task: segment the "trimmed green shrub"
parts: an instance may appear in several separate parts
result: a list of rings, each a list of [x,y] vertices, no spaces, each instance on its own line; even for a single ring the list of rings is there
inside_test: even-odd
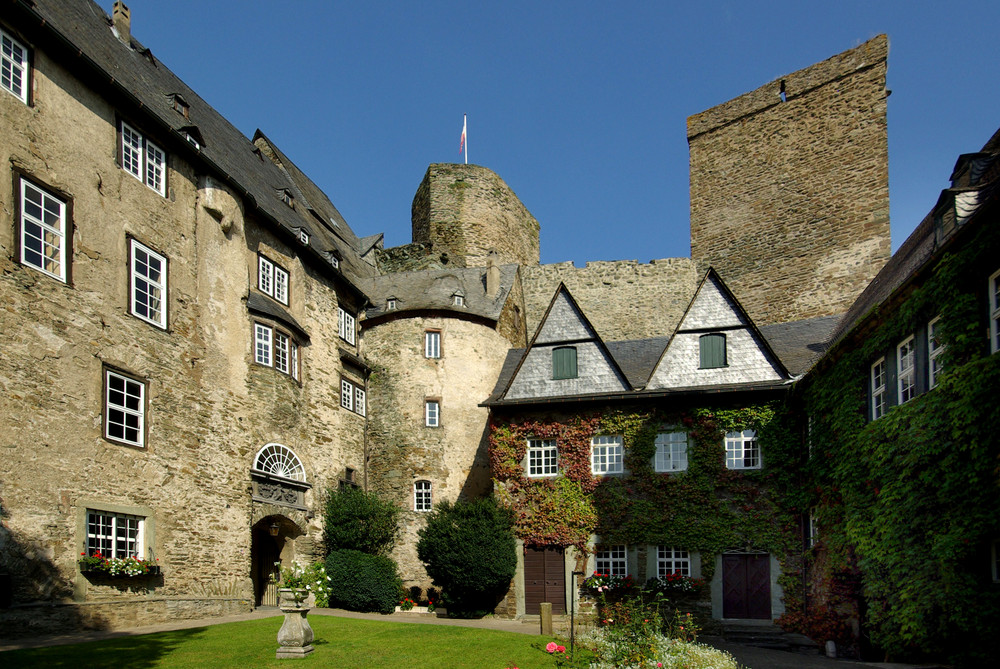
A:
[[[332,551],[325,562],[326,573],[330,583],[329,606],[353,611],[387,613],[391,613],[399,601],[403,583],[397,571],[396,563],[388,557],[369,554],[354,550]]]
[[[355,550],[374,555],[387,555],[393,548],[398,530],[398,521],[399,509],[391,502],[381,499],[377,494],[364,491],[358,488],[348,487],[340,490],[332,489],[328,490],[325,508],[325,525],[324,540],[327,554],[342,550]]]
[[[424,562],[428,574],[442,590],[449,613],[466,616],[490,613],[508,589],[516,569],[516,546],[513,530],[513,517],[509,510],[499,507],[493,497],[454,503],[441,502],[429,516],[426,527],[420,530],[417,551],[419,559]]]

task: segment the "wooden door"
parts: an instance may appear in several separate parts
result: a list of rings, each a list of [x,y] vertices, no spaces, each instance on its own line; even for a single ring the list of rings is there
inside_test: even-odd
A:
[[[723,618],[771,619],[770,586],[770,556],[766,554],[728,554],[722,556],[723,568]]]
[[[543,602],[551,602],[553,615],[566,613],[565,596],[565,570],[564,547],[548,546],[541,548],[526,548],[524,558],[525,598],[525,614],[536,615],[540,612],[539,604]]]

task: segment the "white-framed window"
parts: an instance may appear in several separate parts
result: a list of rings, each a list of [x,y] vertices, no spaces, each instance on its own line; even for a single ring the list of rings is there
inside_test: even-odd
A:
[[[67,203],[23,178],[20,181],[20,262],[63,282],[67,281]]]
[[[418,512],[430,512],[432,509],[432,485],[430,481],[424,480],[419,480],[414,483],[414,510]]]
[[[933,389],[938,384],[940,375],[944,369],[940,357],[944,350],[944,345],[940,342],[939,329],[940,317],[936,317],[928,323],[927,330],[928,352],[927,350],[928,362],[928,388]]]
[[[558,456],[557,443],[555,439],[527,439],[527,472],[529,477],[549,477],[558,475]]]
[[[288,290],[289,284],[289,276],[287,271],[272,261],[262,255],[258,255],[258,290],[284,304],[288,306],[289,300]]]
[[[669,574],[679,574],[683,576],[691,576],[691,562],[689,553],[687,550],[664,546],[657,546],[657,577],[663,577]]]
[[[599,546],[595,557],[595,570],[600,574],[622,577],[627,576],[627,551],[625,545]]]
[[[759,444],[754,430],[744,430],[740,432],[730,432],[725,435],[726,467],[733,470],[744,469],[761,469],[761,458]]]
[[[603,436],[594,436],[591,441],[591,452],[592,474],[599,475],[624,473],[623,460],[623,438],[619,435],[605,435]]]
[[[897,398],[900,405],[912,399],[916,396],[915,345],[915,338],[911,335],[897,346]]]
[[[366,394],[364,388],[360,385],[343,377],[341,380],[341,406],[360,415],[365,415],[366,407]]]
[[[255,457],[253,468],[258,471],[275,476],[305,482],[306,478],[304,466],[298,456],[288,447],[278,443],[269,443],[260,449]]]
[[[338,306],[338,331],[339,337],[350,344],[354,345],[356,341],[356,321],[354,316],[342,308]]]
[[[294,338],[285,332],[266,324],[254,322],[254,361],[258,364],[270,367],[297,380],[299,379],[299,365],[298,346]]]
[[[456,293],[452,295],[453,299],[453,306],[465,306],[465,296],[460,293]]]
[[[161,148],[146,138],[138,131],[127,123],[122,120],[120,133],[121,147],[121,163],[124,170],[162,196],[166,196],[166,154]]]
[[[872,420],[876,420],[884,415],[886,411],[886,378],[887,376],[885,358],[883,357],[872,364],[870,372],[871,414]]]
[[[0,30],[0,87],[9,92],[26,104],[28,100],[29,82],[29,74],[28,51],[24,46],[5,31]]]
[[[436,427],[440,426],[440,402],[436,400],[425,400],[425,426],[430,427]]]
[[[429,331],[431,330],[425,332],[425,357],[429,359],[437,359],[441,357],[441,331]]]
[[[672,431],[668,432],[658,433],[655,439],[654,471],[661,472],[682,471],[688,468],[688,440],[686,431]]]
[[[145,518],[139,516],[87,509],[87,555],[92,556],[98,553],[105,558],[122,558],[134,557],[145,558],[144,539]]]
[[[998,271],[989,278],[988,296],[990,313],[990,328],[991,354],[1000,351],[1000,271]]]
[[[167,258],[134,239],[130,239],[130,312],[137,317],[165,330],[167,324]]]
[[[299,238],[300,242],[304,245],[309,245],[310,237],[309,233],[303,229],[299,229]]]
[[[388,298],[386,301],[386,311],[389,311],[397,309],[397,300],[394,298]]]
[[[106,368],[105,373],[105,396],[104,427],[105,437],[110,440],[140,447],[144,447],[145,387],[144,382]]]

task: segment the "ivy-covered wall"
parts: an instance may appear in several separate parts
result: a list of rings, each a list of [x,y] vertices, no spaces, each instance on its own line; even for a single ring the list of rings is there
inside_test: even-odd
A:
[[[1000,355],[989,355],[986,290],[989,276],[1000,267],[997,225],[981,225],[979,231],[940,259],[916,287],[869,316],[848,340],[841,344],[801,390],[811,422],[812,456],[808,466],[820,529],[820,542],[811,557],[811,603],[801,622],[805,631],[829,623],[830,606],[858,596],[867,638],[894,658],[935,656],[963,666],[982,666],[986,658],[999,658],[1000,585],[992,581],[990,547],[1000,536],[1000,438],[996,429],[1000,423]],[[944,372],[938,386],[873,421],[868,421],[868,385],[871,364],[940,314],[939,338],[944,344]]]
[[[787,605],[795,607],[801,587],[799,564],[802,544],[800,519],[805,498],[801,491],[801,431],[782,403],[774,402],[738,407],[698,407],[672,411],[650,407],[601,408],[579,413],[522,413],[515,415],[494,415],[490,435],[490,456],[497,498],[515,511],[517,536],[528,546],[573,545],[585,552],[591,535],[596,533],[605,544],[664,545],[700,552],[704,576],[710,580],[717,555],[728,549],[752,549],[770,552],[782,562]],[[764,466],[758,470],[728,470],[725,465],[724,433],[748,429],[757,430]],[[680,428],[688,432],[688,470],[661,474],[653,471],[656,433]],[[595,435],[623,435],[625,474],[610,476],[591,475],[591,437]],[[523,464],[529,438],[557,439],[560,476],[549,479],[528,478]]]

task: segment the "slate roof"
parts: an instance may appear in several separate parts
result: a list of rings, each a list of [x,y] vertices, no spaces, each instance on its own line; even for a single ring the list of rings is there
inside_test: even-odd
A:
[[[834,329],[842,318],[842,314],[825,316],[784,323],[762,326],[758,329],[792,376],[800,376],[809,370],[827,348]]]
[[[330,253],[342,254],[351,274],[370,275],[375,270],[358,257],[357,238],[322,193],[288,161],[284,171],[261,155],[252,142],[174,74],[133,36],[128,47],[111,30],[111,19],[100,6],[89,0],[24,0],[7,4],[5,11],[28,14],[26,30],[57,39],[47,40],[46,52],[70,66],[72,70],[118,105],[119,110],[170,152],[202,168],[234,188],[249,206],[297,240],[299,228],[310,234],[308,249],[297,241],[292,242],[308,256],[330,268]],[[281,190],[290,188],[304,195],[303,199],[324,214],[333,216],[341,227],[341,241],[302,207],[295,211],[280,198]],[[203,141],[199,149],[189,143],[183,134],[193,127]],[[187,118],[173,108],[174,95],[180,96],[189,107]]]
[[[485,290],[486,267],[455,268],[394,273],[360,280],[359,285],[371,299],[371,305],[366,311],[366,317],[370,319],[394,313],[430,309],[477,315],[495,321],[499,319],[503,307],[517,276],[518,264],[499,265],[500,275],[500,286],[496,296],[487,296]],[[460,292],[464,298],[465,306],[455,306],[453,297]],[[388,298],[395,298],[397,306],[395,310],[386,310]]]
[[[657,337],[644,339],[607,342],[607,348],[625,374],[629,382],[634,389],[643,387],[671,337]]]

